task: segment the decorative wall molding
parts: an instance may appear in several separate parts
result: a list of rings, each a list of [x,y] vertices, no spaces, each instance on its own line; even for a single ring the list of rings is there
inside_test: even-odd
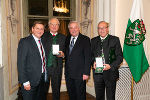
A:
[[[21,34],[21,27],[20,18],[21,12],[20,14],[21,5],[20,0],[7,0],[5,1],[6,7],[5,5],[6,9],[6,14],[7,18],[6,20],[7,36],[7,41],[8,57],[8,66],[9,82],[9,94],[11,94],[15,92],[18,88],[18,79],[17,75],[18,77],[17,70],[17,50],[18,42],[20,38]]]
[[[93,9],[94,5],[93,0],[80,0],[80,21],[81,29],[81,33],[90,37],[90,38],[93,37]]]

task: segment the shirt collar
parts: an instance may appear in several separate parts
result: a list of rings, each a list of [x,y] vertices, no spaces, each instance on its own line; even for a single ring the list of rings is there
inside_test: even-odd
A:
[[[78,37],[78,35],[74,37],[72,35],[71,37],[71,41],[73,37],[74,38],[77,39]]]
[[[41,39],[38,38],[33,34],[32,35],[36,42],[37,41],[42,39],[40,38]]]
[[[100,35],[101,41],[102,39],[105,40],[108,35],[108,33],[105,37],[101,37]]]
[[[57,31],[55,34],[50,31],[51,34],[56,36],[58,33]]]

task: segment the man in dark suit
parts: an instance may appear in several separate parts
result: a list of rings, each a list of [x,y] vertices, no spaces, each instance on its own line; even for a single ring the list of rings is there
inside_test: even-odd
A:
[[[43,37],[42,35],[43,44],[45,49],[47,61],[47,65],[48,77],[49,81],[51,81],[52,91],[52,96],[53,100],[60,100],[60,90],[62,75],[63,62],[64,52],[63,54],[64,50],[65,38],[66,38],[64,34],[58,33],[59,26],[60,24],[58,19],[57,18],[53,18],[49,20],[49,24],[48,22],[50,32],[46,33],[44,33]],[[55,45],[59,45],[59,54],[53,54],[53,50],[57,49],[52,47]],[[49,88],[50,83],[47,88],[49,89]]]
[[[98,25],[98,32],[99,36],[96,37],[91,40],[92,54],[92,58],[93,68],[94,68],[93,72],[95,87],[96,96],[96,100],[105,100],[105,89],[106,87],[106,92],[107,100],[115,100],[115,94],[116,86],[116,82],[119,77],[119,74],[118,69],[120,64],[122,63],[123,59],[122,49],[120,43],[119,38],[115,36],[109,35],[109,27],[107,22],[103,21],[100,21]],[[95,58],[97,57],[104,57],[103,62],[104,68],[102,73],[97,73],[95,72],[96,66]]]
[[[35,21],[32,27],[32,34],[27,37],[21,39],[18,46],[17,64],[18,68],[19,83],[22,84],[21,91],[22,91],[23,99],[24,100],[46,100],[45,84],[46,84],[46,69],[45,62],[46,64],[45,57],[45,52],[42,45],[41,40],[41,36],[43,35],[44,31],[44,24],[40,21]]]
[[[71,21],[68,26],[70,33],[71,34],[67,36],[65,44],[65,75],[67,90],[69,94],[69,100],[86,100],[86,81],[88,78],[90,74],[90,70],[91,56],[91,48],[90,41],[89,37],[85,36],[80,33],[79,24],[79,23],[75,21]]]

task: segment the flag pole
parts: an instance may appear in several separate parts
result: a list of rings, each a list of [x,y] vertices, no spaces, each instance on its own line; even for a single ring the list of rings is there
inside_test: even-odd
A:
[[[132,79],[131,90],[131,100],[133,100],[133,87],[134,83],[133,80],[134,82],[133,77],[132,75]]]

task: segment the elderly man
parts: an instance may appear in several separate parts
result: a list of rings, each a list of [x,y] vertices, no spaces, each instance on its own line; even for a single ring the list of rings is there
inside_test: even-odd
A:
[[[50,82],[51,80],[52,92],[52,96],[53,100],[60,100],[60,90],[62,74],[63,60],[64,55],[63,50],[64,52],[65,36],[63,34],[59,33],[58,32],[59,26],[60,24],[58,19],[57,18],[54,18],[50,19],[48,23],[49,27],[49,31],[48,33],[44,33],[43,38],[42,36],[43,44],[45,49],[47,61],[47,66],[48,78]],[[58,53],[56,50],[58,50],[60,51]],[[56,52],[56,54],[54,54],[54,50],[55,52],[56,51]],[[49,89],[49,84],[48,87]],[[56,45],[56,49],[55,47]]]
[[[88,78],[90,74],[90,70],[91,56],[91,48],[90,41],[89,37],[86,36],[81,34],[79,27],[80,29],[79,23],[75,21],[71,21],[68,26],[70,33],[71,34],[67,36],[65,44],[65,76],[67,88],[67,90],[69,94],[69,100],[86,100],[86,81]]]
[[[118,69],[120,64],[122,63],[123,59],[122,49],[120,43],[119,38],[115,36],[109,35],[109,26],[107,22],[103,21],[100,21],[98,25],[98,35],[100,35],[96,37],[91,40],[92,54],[92,64],[94,69],[93,72],[95,88],[96,96],[96,100],[105,100],[105,89],[106,87],[106,92],[107,100],[115,100],[115,94],[116,86],[116,82],[119,77],[119,74]],[[97,68],[100,68],[98,71]],[[99,64],[101,65],[103,66],[99,66]]]

